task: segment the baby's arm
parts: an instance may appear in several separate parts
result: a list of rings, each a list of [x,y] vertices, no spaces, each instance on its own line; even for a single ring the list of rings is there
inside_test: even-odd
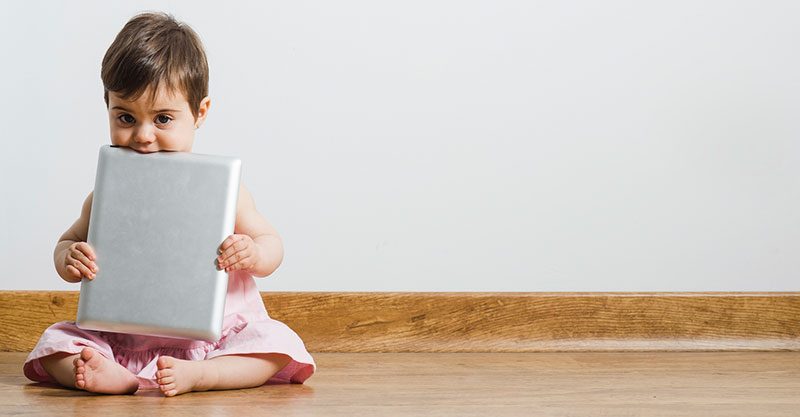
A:
[[[83,276],[92,279],[97,271],[97,266],[94,261],[96,260],[96,255],[91,247],[86,243],[88,232],[93,193],[90,193],[87,197],[83,204],[80,217],[75,222],[59,239],[54,251],[54,260],[56,271],[65,281],[73,283],[80,281]]]
[[[220,255],[217,259],[221,266],[229,271],[236,270],[245,270],[257,277],[266,277],[276,270],[283,260],[283,246],[281,238],[273,226],[257,211],[251,194],[242,184],[240,188],[234,234],[224,240],[220,247]]]

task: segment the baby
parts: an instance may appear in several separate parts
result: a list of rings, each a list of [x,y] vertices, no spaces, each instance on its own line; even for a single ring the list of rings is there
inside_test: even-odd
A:
[[[211,342],[85,330],[76,327],[75,322],[58,322],[46,330],[24,364],[24,373],[30,380],[57,383],[67,387],[108,394],[131,394],[142,388],[158,388],[166,397],[193,391],[232,389],[260,386],[268,381],[301,383],[314,373],[316,366],[299,336],[286,325],[269,317],[253,278],[269,276],[280,264],[283,256],[282,242],[277,232],[256,209],[251,194],[243,185],[240,189],[234,233],[221,243],[217,260],[219,267],[230,273],[226,299],[222,336],[218,342]],[[162,13],[143,13],[132,18],[122,29],[105,54],[101,72],[109,118],[111,143],[145,153],[161,151],[191,152],[195,131],[206,119],[210,106],[208,94],[208,67],[204,49],[196,33],[189,27]],[[91,192],[84,202],[80,217],[60,238],[54,252],[56,271],[67,282],[80,282],[82,278],[93,279],[103,264],[90,245],[86,243],[92,200]]]

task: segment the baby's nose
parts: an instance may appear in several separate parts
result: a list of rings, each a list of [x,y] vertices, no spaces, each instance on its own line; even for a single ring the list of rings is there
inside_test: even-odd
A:
[[[148,129],[147,127],[139,127],[134,134],[134,141],[141,144],[147,144],[151,143],[155,141],[155,135],[152,129]]]

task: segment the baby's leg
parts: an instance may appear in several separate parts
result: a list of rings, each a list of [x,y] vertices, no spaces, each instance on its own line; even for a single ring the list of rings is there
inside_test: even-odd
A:
[[[167,356],[160,357],[157,363],[159,370],[156,375],[160,390],[167,396],[172,396],[191,391],[222,390],[256,387],[262,385],[292,360],[284,354],[271,354],[231,355],[220,356],[209,360],[194,361],[182,360]]]
[[[138,380],[130,371],[117,363],[104,357],[94,349],[86,347],[78,354],[56,354],[41,358],[42,367],[59,383],[67,387],[82,389],[91,392],[113,394],[130,394],[138,390]]]
[[[75,369],[74,362],[81,354],[72,354],[61,352],[40,358],[40,362],[45,371],[57,381],[61,385],[70,388],[76,388],[75,383]]]

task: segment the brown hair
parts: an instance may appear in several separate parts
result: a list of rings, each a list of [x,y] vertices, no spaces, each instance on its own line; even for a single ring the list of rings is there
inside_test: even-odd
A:
[[[160,83],[164,83],[168,91],[174,91],[177,87],[185,96],[196,120],[201,100],[208,95],[208,65],[205,51],[197,33],[186,24],[177,21],[169,14],[157,12],[145,12],[132,17],[121,30],[107,51],[102,61],[101,76],[104,87],[104,99],[108,107],[108,92],[113,91],[126,100],[137,100],[148,88],[152,87],[150,100],[154,99]]]

